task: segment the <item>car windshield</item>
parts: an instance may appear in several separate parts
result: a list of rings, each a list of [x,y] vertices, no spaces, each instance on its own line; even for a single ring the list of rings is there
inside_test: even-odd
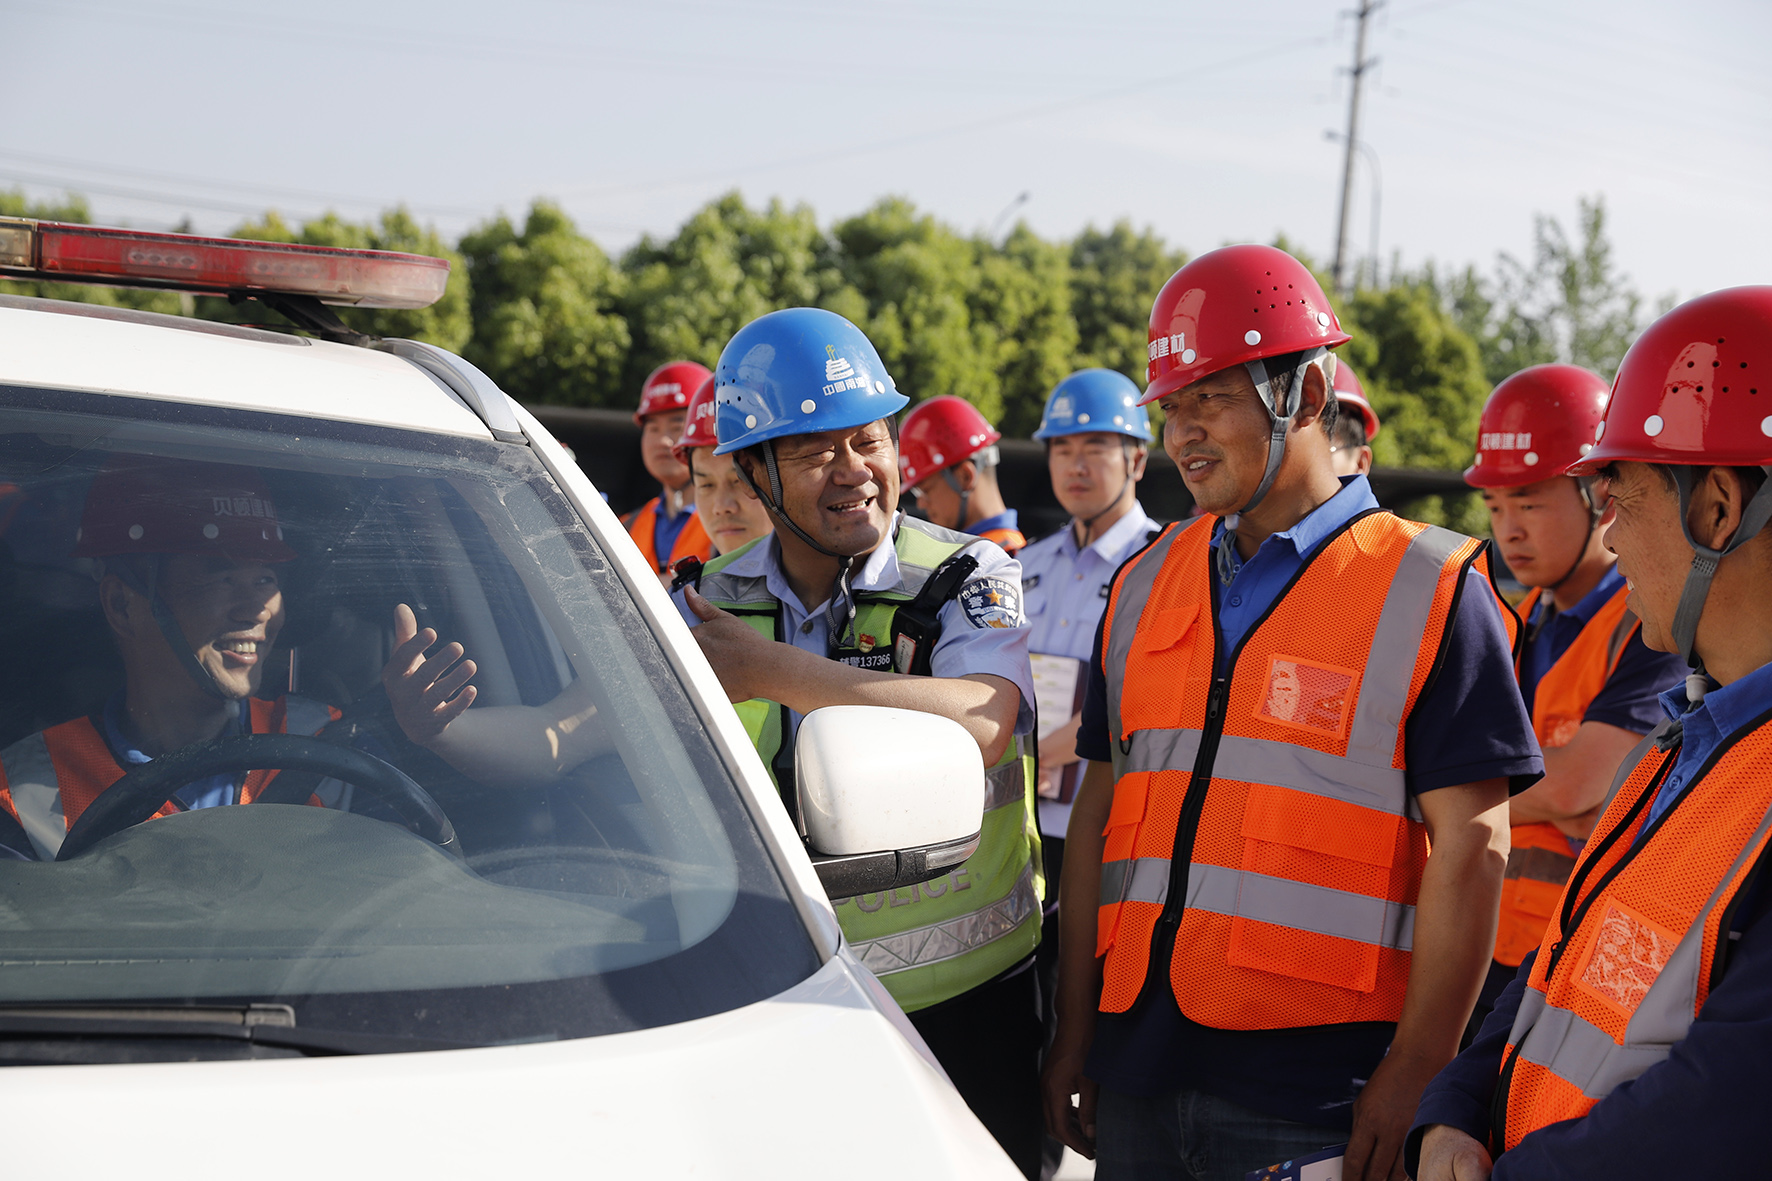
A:
[[[433,1044],[539,1041],[645,1028],[726,1010],[775,994],[817,969],[811,941],[693,702],[592,534],[528,446],[85,393],[10,388],[0,409],[0,904],[0,1017],[50,1003],[142,1014],[160,1008],[278,1006],[283,1024]],[[452,719],[437,673],[456,643],[472,662],[473,705]],[[435,630],[439,665],[392,659],[415,627]]]

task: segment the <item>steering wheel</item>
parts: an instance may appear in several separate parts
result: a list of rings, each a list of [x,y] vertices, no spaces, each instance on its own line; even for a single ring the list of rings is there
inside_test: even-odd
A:
[[[99,795],[69,830],[55,858],[61,862],[80,855],[106,837],[149,819],[181,788],[194,781],[221,774],[236,775],[254,769],[303,770],[348,782],[368,791],[393,808],[422,837],[460,858],[462,852],[453,826],[436,801],[402,770],[368,752],[311,737],[279,734],[233,736],[194,745],[135,767]],[[306,804],[311,780],[285,775],[273,780],[253,803]]]

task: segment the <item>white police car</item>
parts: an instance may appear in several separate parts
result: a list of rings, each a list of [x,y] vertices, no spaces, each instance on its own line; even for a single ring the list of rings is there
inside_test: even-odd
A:
[[[323,305],[422,306],[440,295],[447,266],[426,258],[0,220],[0,274],[243,295],[280,309],[315,337],[88,305],[0,296],[0,856],[0,1067],[9,1169],[18,1175],[283,1176],[1015,1176],[880,985],[846,952],[827,897],[925,879],[975,844],[984,789],[975,746],[956,725],[924,715],[820,710],[799,731],[808,834],[796,833],[694,641],[591,483],[532,417],[462,359],[418,342],[352,339]],[[389,702],[401,606],[473,658],[480,750],[434,744]],[[179,747],[179,719],[225,717],[223,730]],[[182,526],[215,543],[155,538]],[[251,556],[227,547],[236,535],[259,539]],[[837,756],[865,745],[867,768]]]

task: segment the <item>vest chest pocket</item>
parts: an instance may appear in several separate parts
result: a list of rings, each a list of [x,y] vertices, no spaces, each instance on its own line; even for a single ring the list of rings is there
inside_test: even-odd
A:
[[[1125,679],[1120,706],[1122,734],[1149,729],[1197,728],[1201,719],[1183,720],[1189,695],[1188,681],[1198,643],[1211,641],[1206,628],[1201,626],[1201,613],[1198,603],[1159,610],[1153,618],[1141,618],[1127,657]],[[1198,696],[1204,700],[1203,686]]]
[[[1227,954],[1229,964],[1365,993],[1376,990],[1380,944],[1397,942],[1392,931],[1404,910],[1386,901],[1399,838],[1400,819],[1374,810],[1269,785],[1250,784],[1242,821],[1243,854],[1237,882]]]

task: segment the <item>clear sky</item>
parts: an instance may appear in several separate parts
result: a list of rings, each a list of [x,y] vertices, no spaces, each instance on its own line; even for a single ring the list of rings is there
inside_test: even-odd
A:
[[[1324,132],[1345,125],[1354,23],[1337,0],[1054,2],[1047,0],[646,0],[634,3],[424,0],[0,0],[9,53],[0,80],[0,184],[40,196],[85,191],[99,219],[167,227],[188,213],[198,230],[220,232],[269,204],[297,219],[329,207],[358,219],[400,201],[451,236],[500,208],[518,216],[538,194],[556,199],[612,252],[646,232],[668,235],[694,207],[735,186],[751,201],[809,202],[825,224],[896,193],[964,230],[990,228],[1023,192],[1013,216],[1054,237],[1126,217],[1193,251],[1282,233],[1326,261],[1333,248],[1342,154]],[[1368,52],[1379,59],[1360,132],[1382,167],[1380,252],[1490,268],[1497,252],[1527,253],[1535,212],[1572,220],[1579,195],[1606,197],[1618,264],[1649,297],[1772,279],[1772,2],[1751,0],[1389,0],[1372,22]],[[1362,163],[1350,218],[1354,251],[1370,250],[1372,186]]]

